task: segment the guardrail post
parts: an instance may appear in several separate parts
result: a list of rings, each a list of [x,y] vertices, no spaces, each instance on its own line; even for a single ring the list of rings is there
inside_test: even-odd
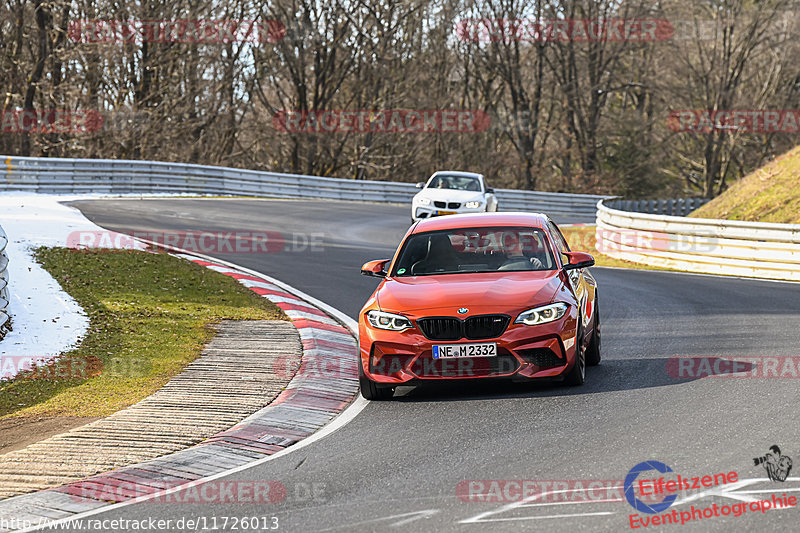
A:
[[[9,260],[6,250],[8,239],[2,227],[0,225],[0,340],[3,339],[7,332],[11,330],[11,319],[8,310],[9,299],[8,280],[9,280],[7,267]]]

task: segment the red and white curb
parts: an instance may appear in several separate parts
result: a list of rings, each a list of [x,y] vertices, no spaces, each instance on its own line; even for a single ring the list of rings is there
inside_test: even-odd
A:
[[[233,427],[191,448],[141,463],[121,468],[57,488],[0,500],[0,531],[32,531],[76,518],[102,512],[104,508],[169,497],[177,493],[185,495],[211,480],[240,471],[292,450],[291,446],[303,440],[298,448],[330,433],[354,417],[363,407],[363,402],[356,402],[351,413],[337,418],[356,398],[358,391],[358,350],[353,321],[326,305],[276,280],[225,262],[202,256],[180,253],[172,254],[232,277],[281,308],[298,330],[303,346],[303,354],[299,367],[284,391],[270,404]],[[281,482],[271,481],[261,487],[263,503],[283,501],[287,490]],[[179,495],[172,501],[182,501]]]

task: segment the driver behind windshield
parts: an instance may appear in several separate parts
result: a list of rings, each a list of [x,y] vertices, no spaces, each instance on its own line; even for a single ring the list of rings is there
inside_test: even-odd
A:
[[[432,188],[442,189],[463,190],[476,192],[480,192],[481,188],[478,180],[474,178],[467,178],[455,176],[437,176],[431,183],[429,187]]]
[[[442,231],[419,234],[411,236],[405,245],[395,268],[395,276],[410,276],[440,274],[453,274],[473,272],[521,271],[550,270],[554,264],[546,239],[540,230],[529,228],[479,228],[466,230]]]

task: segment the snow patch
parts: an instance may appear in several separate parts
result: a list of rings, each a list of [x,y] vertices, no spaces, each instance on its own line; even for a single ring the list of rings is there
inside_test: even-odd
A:
[[[8,312],[11,316],[13,328],[0,343],[0,379],[11,377],[20,370],[29,368],[33,360],[50,360],[75,347],[87,332],[88,318],[74,299],[64,292],[56,280],[33,259],[32,250],[40,246],[75,246],[75,232],[108,232],[85,218],[79,210],[59,203],[66,201],[105,197],[98,195],[48,195],[14,192],[0,192],[0,223],[9,239],[6,251],[9,258],[9,301]],[[112,248],[119,239],[104,239]],[[104,243],[97,240],[93,247],[103,247]],[[137,242],[137,248],[145,248]],[[129,240],[126,247],[131,248]]]

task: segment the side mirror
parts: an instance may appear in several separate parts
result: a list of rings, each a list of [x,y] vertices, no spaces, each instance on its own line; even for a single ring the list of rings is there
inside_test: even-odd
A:
[[[391,260],[389,259],[384,259],[382,260],[376,260],[370,261],[364,264],[361,268],[361,274],[364,275],[383,278],[387,276],[388,272],[385,270]]]
[[[425,182],[417,182],[415,186],[416,188],[421,189],[425,187]]]
[[[593,266],[595,263],[594,259],[590,254],[582,252],[564,252],[563,254],[568,258],[568,262],[562,266],[564,270],[572,270],[586,268]]]
[[[494,194],[495,190],[492,188],[486,188],[486,193],[489,194]]]

